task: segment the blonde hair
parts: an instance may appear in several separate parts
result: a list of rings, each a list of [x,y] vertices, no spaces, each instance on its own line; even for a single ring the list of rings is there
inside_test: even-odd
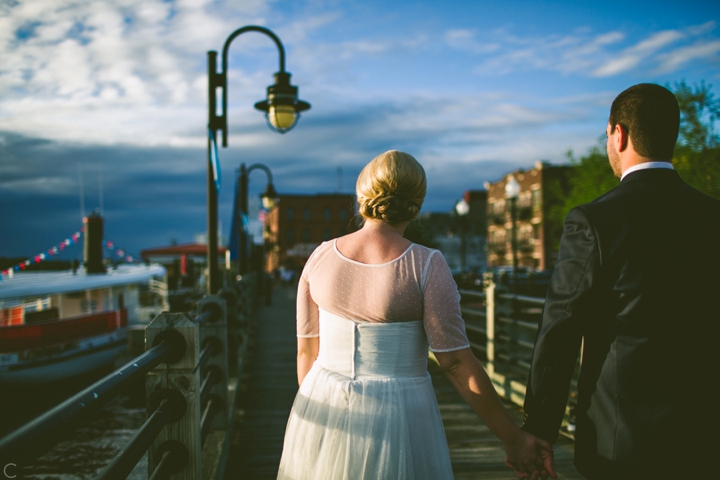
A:
[[[360,215],[364,218],[381,220],[391,225],[395,225],[412,220],[418,216],[426,194],[426,176],[423,167],[409,154],[395,150],[391,150],[376,157],[364,167],[358,178],[356,186],[356,192]]]

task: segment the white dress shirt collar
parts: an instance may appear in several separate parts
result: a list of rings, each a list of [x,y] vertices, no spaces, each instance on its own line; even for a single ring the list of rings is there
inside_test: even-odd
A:
[[[622,174],[621,181],[629,174],[636,171],[646,169],[660,168],[671,169],[675,169],[670,162],[660,161],[652,161],[650,162],[646,162],[635,165],[629,168]]]

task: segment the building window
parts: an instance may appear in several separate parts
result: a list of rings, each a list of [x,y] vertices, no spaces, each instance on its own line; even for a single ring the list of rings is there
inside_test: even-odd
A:
[[[341,208],[339,212],[339,217],[340,221],[346,221],[347,219],[347,211],[345,208]]]
[[[290,245],[294,244],[295,240],[294,230],[293,229],[289,229],[286,233],[286,239],[288,244]]]
[[[541,201],[541,191],[539,188],[532,190],[532,203],[533,207],[538,208],[540,207]]]
[[[540,239],[540,224],[533,224],[533,238],[536,239]]]
[[[310,207],[307,207],[307,206],[303,208],[303,219],[306,220],[310,220]]]
[[[302,230],[302,238],[303,242],[310,242],[311,237],[310,232],[310,230],[306,228]]]
[[[287,210],[287,220],[293,220],[294,218],[294,209],[291,207],[290,206]]]
[[[331,236],[330,230],[329,229],[325,229],[324,231],[323,229],[323,241],[327,241],[330,240]]]
[[[330,221],[331,219],[331,211],[330,207],[324,207],[323,212],[323,217],[325,221]]]

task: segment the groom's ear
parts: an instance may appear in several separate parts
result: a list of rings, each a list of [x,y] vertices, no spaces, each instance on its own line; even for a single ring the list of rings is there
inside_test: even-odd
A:
[[[629,132],[627,128],[619,123],[615,125],[613,133],[614,134],[613,138],[615,145],[616,150],[619,152],[625,151],[629,145]]]

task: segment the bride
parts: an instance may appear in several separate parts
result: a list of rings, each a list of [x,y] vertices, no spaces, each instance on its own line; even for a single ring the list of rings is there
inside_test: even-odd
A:
[[[519,429],[508,415],[484,369],[471,351],[460,312],[458,291],[444,258],[438,251],[414,244],[402,237],[406,226],[418,215],[426,193],[425,170],[410,154],[391,150],[375,158],[362,171],[357,182],[357,198],[364,225],[359,231],[321,244],[310,257],[299,280],[297,303],[298,373],[299,388],[287,426],[278,478],[300,480],[453,479],[450,457],[439,409],[427,368],[427,350],[432,350],[444,372],[471,408],[501,441],[508,461],[524,478],[553,475],[551,445]]]

